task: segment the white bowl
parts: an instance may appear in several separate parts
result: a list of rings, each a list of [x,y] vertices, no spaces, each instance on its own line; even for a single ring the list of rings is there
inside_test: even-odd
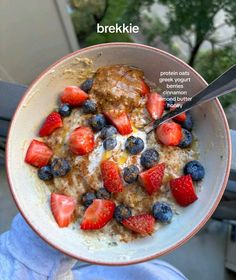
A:
[[[198,201],[183,210],[182,215],[175,215],[173,222],[157,231],[153,236],[136,240],[127,244],[121,243],[115,247],[100,246],[90,251],[84,239],[84,234],[79,230],[78,224],[74,230],[70,227],[61,229],[57,225],[50,211],[48,200],[49,193],[45,184],[37,178],[35,169],[24,163],[25,153],[30,142],[37,134],[39,126],[46,115],[50,113],[56,105],[59,94],[65,86],[76,83],[75,78],[70,75],[63,75],[63,71],[68,68],[77,69],[76,58],[84,57],[93,58],[95,68],[105,65],[118,64],[126,64],[141,68],[149,81],[158,82],[159,71],[189,71],[191,80],[188,91],[193,95],[208,85],[199,74],[186,64],[172,55],[157,49],[143,45],[123,43],[112,43],[99,45],[80,50],[63,58],[51,66],[36,79],[29,88],[20,103],[13,118],[9,133],[7,145],[7,171],[12,194],[21,213],[34,230],[47,242],[64,253],[81,260],[95,263],[115,265],[136,263],[157,257],[178,247],[192,237],[208,220],[217,206],[223,194],[229,174],[231,158],[231,145],[228,125],[222,108],[218,100],[206,103],[192,110],[193,117],[195,121],[194,130],[198,136],[200,147],[200,159],[205,167],[206,171]]]

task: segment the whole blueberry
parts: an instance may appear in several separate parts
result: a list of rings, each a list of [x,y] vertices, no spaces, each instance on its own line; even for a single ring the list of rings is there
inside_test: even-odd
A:
[[[111,194],[104,188],[101,188],[97,190],[96,193],[96,197],[99,199],[109,199],[111,198]]]
[[[117,221],[118,222],[120,223],[125,219],[129,218],[132,214],[131,209],[128,207],[122,204],[117,206],[116,207],[114,212],[114,216]]]
[[[159,155],[158,151],[153,148],[152,148],[145,150],[141,155],[141,157],[140,162],[143,167],[147,169],[148,169],[154,166],[155,165],[156,165],[159,160]]]
[[[205,170],[201,163],[199,161],[195,160],[194,160],[187,163],[184,168],[184,174],[186,175],[190,174],[192,178],[193,181],[198,181],[204,178],[205,174]]]
[[[110,137],[106,138],[103,142],[103,146],[105,150],[113,150],[116,146],[117,145],[117,141],[115,137]]]
[[[138,167],[135,165],[131,165],[129,166],[124,168],[123,175],[124,181],[130,184],[135,182],[136,180],[137,182],[139,171]]]
[[[94,101],[90,100],[86,100],[83,104],[82,108],[84,113],[88,114],[91,113],[91,114],[96,113],[97,108],[96,107],[96,103]]]
[[[173,214],[172,210],[169,204],[164,202],[156,202],[153,206],[152,211],[154,218],[158,221],[162,223],[170,223],[172,218]]]
[[[48,166],[44,166],[38,169],[38,177],[42,180],[47,181],[52,179],[53,177],[51,169],[51,166],[47,165]]]
[[[190,146],[192,142],[193,139],[192,134],[191,132],[185,129],[182,129],[182,136],[183,134],[181,141],[179,145],[180,148],[186,148]]]
[[[106,121],[105,117],[101,114],[97,114],[99,115],[96,115],[92,117],[91,117],[89,121],[92,128],[95,132],[97,132],[101,130],[102,130],[102,128],[106,125]]]
[[[83,194],[81,199],[84,206],[87,207],[92,204],[93,200],[97,198],[96,197],[94,193],[92,192],[88,192],[84,194]]]
[[[131,136],[127,138],[125,145],[125,147],[128,152],[133,155],[136,155],[141,152],[144,148],[144,143],[142,139],[138,137]]]
[[[100,137],[103,139],[113,136],[117,134],[117,130],[114,126],[110,125],[107,125],[103,127],[101,131]]]
[[[193,127],[193,120],[191,115],[190,112],[186,112],[186,120],[181,124],[183,128],[187,129],[187,130],[191,131]]]
[[[70,170],[70,166],[67,160],[62,158],[55,158],[52,162],[51,167],[51,171],[54,177],[61,177],[66,175]]]
[[[87,93],[91,90],[93,83],[93,79],[88,79],[80,85],[80,88]]]
[[[164,100],[166,101],[165,104],[165,110],[169,110],[172,106],[173,108],[173,106],[175,103],[175,102],[172,97],[168,97]]]
[[[59,113],[62,117],[66,117],[70,115],[72,110],[72,109],[69,104],[63,103],[65,104],[60,104],[58,112],[59,112]]]

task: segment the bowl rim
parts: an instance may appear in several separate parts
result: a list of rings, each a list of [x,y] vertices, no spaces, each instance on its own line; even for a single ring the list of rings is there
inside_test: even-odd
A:
[[[84,52],[88,50],[92,50],[97,48],[106,47],[118,46],[123,47],[137,47],[157,52],[170,57],[187,68],[197,76],[197,78],[207,86],[208,84],[205,80],[199,73],[186,63],[180,59],[173,55],[167,52],[154,47],[142,44],[134,43],[119,42],[115,43],[108,43],[98,44],[88,47],[80,49],[74,52],[68,54],[64,56],[49,66],[34,79],[22,97],[14,113],[8,132],[6,146],[6,154],[5,161],[7,177],[11,193],[14,201],[19,211],[25,220],[28,224],[35,232],[41,238],[51,246],[55,249],[61,252],[66,255],[75,259],[93,264],[102,265],[116,266],[127,265],[135,264],[148,261],[152,259],[157,258],[163,255],[176,249],[185,243],[197,233],[205,224],[209,220],[219,203],[222,197],[227,184],[228,179],[230,171],[232,152],[230,133],[230,131],[226,117],[223,109],[217,97],[213,102],[215,102],[222,117],[227,139],[228,149],[228,160],[224,180],[220,188],[220,192],[215,202],[202,221],[186,236],[178,242],[174,244],[168,248],[150,256],[142,258],[135,260],[129,260],[121,262],[112,262],[96,261],[76,255],[55,244],[45,236],[42,235],[39,231],[29,220],[26,215],[21,208],[20,202],[18,201],[10,175],[9,156],[8,158],[9,150],[9,141],[12,129],[12,126],[15,121],[17,113],[21,105],[33,86],[48,72],[54,67],[68,58]]]

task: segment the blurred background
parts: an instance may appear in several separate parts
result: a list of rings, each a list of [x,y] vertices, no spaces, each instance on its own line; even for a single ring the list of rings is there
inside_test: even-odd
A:
[[[182,59],[194,68],[209,82],[213,80],[228,68],[236,63],[236,0],[230,0],[88,0],[17,0],[0,0],[0,80],[7,82],[24,85],[17,90],[9,92],[8,84],[6,82],[0,89],[0,154],[2,161],[0,168],[0,233],[8,229],[12,218],[18,212],[8,190],[4,164],[4,153],[6,136],[11,117],[16,105],[25,89],[39,73],[56,60],[75,50],[96,44],[110,42],[133,42],[145,44],[156,47],[171,53]],[[236,221],[236,187],[235,174],[231,176],[225,196],[213,217],[203,229],[203,230],[182,247],[162,258],[178,268],[190,279],[215,279],[236,279]],[[96,34],[96,23],[103,25],[127,24],[132,23],[139,26],[140,30],[138,34]],[[220,98],[225,111],[231,128],[236,130],[236,92]]]

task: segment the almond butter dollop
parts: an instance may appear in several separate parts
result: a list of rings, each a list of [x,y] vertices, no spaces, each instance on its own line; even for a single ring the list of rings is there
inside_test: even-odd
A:
[[[141,106],[142,106],[142,97],[141,93],[142,89],[143,72],[139,69],[125,65],[110,65],[112,66],[101,67],[97,70],[94,79],[93,86],[90,92],[91,99],[95,99],[99,109],[99,111],[103,112],[114,108],[127,111],[125,112],[132,112],[132,110]]]

